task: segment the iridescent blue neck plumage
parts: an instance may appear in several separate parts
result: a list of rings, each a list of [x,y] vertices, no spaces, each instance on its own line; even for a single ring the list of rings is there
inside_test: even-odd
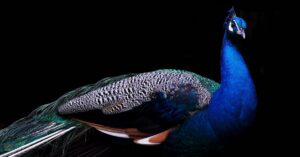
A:
[[[217,135],[218,134],[222,137],[240,133],[240,131],[249,126],[252,122],[255,114],[256,104],[256,94],[254,85],[248,69],[246,64],[238,49],[235,44],[232,40],[233,36],[225,31],[221,53],[221,86],[214,94],[211,101],[210,106],[207,111],[209,120]]]
[[[204,155],[209,152],[214,152],[217,150],[222,149],[225,143],[232,141],[232,138],[242,133],[244,129],[249,127],[254,119],[256,106],[256,97],[254,85],[244,60],[235,44],[231,40],[233,36],[225,31],[221,53],[221,85],[213,94],[210,103],[206,109],[196,114],[184,123],[181,128],[175,131],[168,137],[168,141],[166,143],[167,150],[171,150],[174,156],[199,156]],[[168,146],[172,146],[172,143],[176,143],[176,148],[171,147],[169,149]]]
[[[236,45],[232,40],[233,36],[226,32],[225,31],[223,39],[223,43],[221,51],[221,85],[224,86],[231,88],[235,88],[235,87],[240,85],[243,83],[249,84],[253,84],[248,70],[244,60],[239,51]]]

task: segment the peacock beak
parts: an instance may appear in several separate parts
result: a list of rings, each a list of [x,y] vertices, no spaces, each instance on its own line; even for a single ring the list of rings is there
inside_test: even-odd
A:
[[[244,40],[246,37],[246,35],[244,29],[239,29],[237,32],[237,34],[242,36]]]
[[[246,35],[244,31],[243,30],[242,35],[243,39],[247,38],[246,37]]]

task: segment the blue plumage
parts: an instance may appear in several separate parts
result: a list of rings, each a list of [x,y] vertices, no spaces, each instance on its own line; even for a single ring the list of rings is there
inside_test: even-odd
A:
[[[226,20],[225,25],[227,29],[224,34],[222,50],[221,51],[221,83],[220,88],[213,93],[212,98],[207,108],[192,117],[179,129],[174,132],[169,138],[165,144],[165,150],[175,156],[200,156],[209,153],[215,152],[220,149],[229,142],[240,134],[251,125],[254,119],[256,107],[256,91],[251,76],[245,63],[237,47],[233,41],[236,35],[244,35],[239,33],[238,29],[242,30],[242,29],[246,28],[246,23],[242,18],[236,17],[232,9]],[[237,24],[233,31],[232,28],[231,23]]]
[[[244,29],[248,28],[247,27],[247,25],[244,19],[238,17],[234,17],[233,19],[237,24],[238,26]]]

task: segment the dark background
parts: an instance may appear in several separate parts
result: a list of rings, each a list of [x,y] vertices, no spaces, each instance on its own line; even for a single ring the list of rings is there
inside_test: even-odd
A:
[[[282,107],[282,102],[278,99],[281,95],[280,90],[281,75],[286,71],[282,69],[277,59],[282,50],[280,37],[285,33],[280,29],[284,24],[277,21],[283,17],[280,5],[273,2],[271,5],[262,3],[258,1],[213,1],[203,4],[122,4],[25,4],[15,5],[4,14],[6,28],[4,42],[5,49],[1,58],[1,70],[2,86],[0,117],[0,128],[6,127],[14,121],[26,115],[38,106],[53,101],[66,92],[87,84],[94,83],[104,77],[130,73],[135,73],[167,68],[189,70],[217,81],[220,80],[220,70],[219,59],[221,43],[224,30],[223,23],[229,9],[234,4],[237,14],[247,20],[248,26],[246,40],[240,42],[241,50],[251,72],[256,85],[259,103],[256,122],[248,141],[243,143],[251,155],[257,155],[267,154],[275,150],[279,151],[285,146],[286,130],[289,124],[281,118],[289,114]]]

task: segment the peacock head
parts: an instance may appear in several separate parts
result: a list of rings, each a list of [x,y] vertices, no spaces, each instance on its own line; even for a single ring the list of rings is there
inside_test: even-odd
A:
[[[241,18],[236,16],[236,14],[233,7],[229,10],[229,14],[226,18],[225,23],[225,27],[226,31],[230,33],[231,34],[236,34],[243,37],[245,40],[245,30],[247,26],[247,25],[244,19]]]

